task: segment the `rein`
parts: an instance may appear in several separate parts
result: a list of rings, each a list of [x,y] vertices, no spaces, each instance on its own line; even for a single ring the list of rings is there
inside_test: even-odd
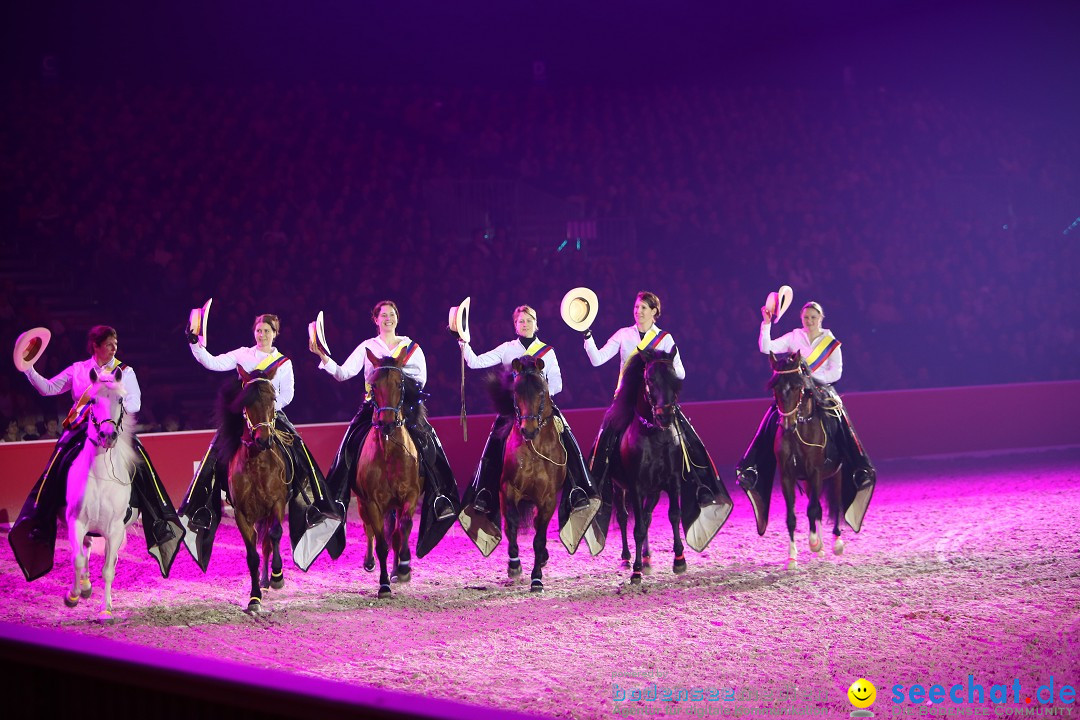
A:
[[[515,401],[514,406],[515,415],[516,419],[519,423],[524,421],[535,420],[538,424],[538,430],[543,429],[553,416],[554,412],[544,417],[545,403],[545,394],[541,394],[539,405],[536,414],[523,414],[519,406]],[[512,379],[516,379],[520,375],[535,375],[542,378],[542,375],[536,371],[525,371],[521,372],[513,372],[511,375]]]
[[[814,414],[813,405],[814,396],[804,384],[800,390],[796,403],[790,411],[784,411],[779,397],[776,398],[777,411],[784,418],[789,418],[798,413],[794,430],[797,439],[805,446],[824,449],[827,445],[828,437],[822,421],[819,416],[819,424],[824,440],[822,444],[807,442],[801,435],[799,431],[799,425],[811,422]],[[804,375],[803,368],[801,366],[785,370],[773,370],[777,375],[796,373]],[[805,414],[799,413],[805,403],[810,403]]]
[[[402,427],[405,423],[403,410],[404,400],[404,388],[405,382],[403,369],[393,365],[386,365],[378,368],[378,370],[396,371],[401,375],[400,388],[398,405],[392,406],[376,406],[373,411],[373,425],[379,429],[384,435],[388,435],[390,431]],[[389,411],[393,412],[395,419],[393,423],[387,424],[380,421],[377,417],[384,411]]]
[[[242,438],[242,442],[246,447],[250,448],[256,445],[256,435],[259,428],[267,427],[271,440],[277,440],[284,444],[291,444],[291,437],[276,429],[276,414],[271,407],[271,412],[267,421],[253,423],[249,415],[249,407],[243,407],[242,414],[250,434]],[[255,382],[271,382],[268,378],[255,377],[242,384],[244,388]]]

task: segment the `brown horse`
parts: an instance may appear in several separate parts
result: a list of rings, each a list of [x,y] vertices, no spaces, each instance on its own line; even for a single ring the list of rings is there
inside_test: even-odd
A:
[[[280,589],[284,584],[280,542],[289,493],[286,465],[282,442],[290,442],[275,427],[275,391],[271,381],[277,368],[264,373],[258,370],[249,374],[241,366],[238,370],[241,384],[226,393],[222,424],[227,437],[237,438],[239,443],[228,468],[228,484],[236,522],[245,544],[251,580],[251,591],[247,612],[261,613],[262,588]],[[262,572],[259,576],[260,558],[258,547],[260,540],[262,547]]]
[[[515,420],[508,437],[504,453],[500,495],[506,535],[508,539],[508,576],[514,579],[522,573],[518,542],[518,527],[525,521],[531,508],[535,508],[534,563],[531,575],[531,592],[543,591],[542,570],[549,556],[546,546],[548,525],[557,507],[561,488],[566,479],[568,454],[560,438],[559,419],[555,414],[546,379],[543,359],[526,356],[513,361],[510,372],[503,378],[503,385],[512,395]]]
[[[373,539],[380,566],[378,598],[391,597],[390,577],[387,567],[388,550],[393,545],[395,576],[398,582],[406,582],[411,578],[409,543],[414,513],[423,489],[418,451],[406,427],[405,407],[416,407],[418,413],[425,413],[423,403],[407,401],[419,395],[419,386],[403,371],[404,359],[391,357],[377,358],[367,349],[367,358],[376,371],[370,380],[372,397],[375,404],[372,431],[368,433],[359,452],[354,490],[365,529],[368,555],[365,567],[370,563]]]
[[[811,552],[823,555],[823,543],[817,529],[822,519],[821,495],[824,491],[829,509],[829,522],[833,525],[834,553],[840,554],[843,549],[839,520],[841,509],[841,474],[835,448],[830,446],[825,426],[827,411],[815,396],[813,383],[799,351],[780,360],[770,352],[770,363],[774,374],[768,385],[773,391],[780,420],[774,443],[774,450],[781,475],[782,493],[786,503],[789,540],[787,567],[797,566],[797,554],[794,538],[796,524],[795,493],[797,481],[803,480],[808,497],[809,545]]]

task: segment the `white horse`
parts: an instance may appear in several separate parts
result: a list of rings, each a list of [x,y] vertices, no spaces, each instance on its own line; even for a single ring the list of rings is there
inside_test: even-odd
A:
[[[74,583],[64,602],[70,607],[75,607],[81,598],[91,597],[92,588],[88,575],[90,540],[87,533],[98,533],[105,539],[105,557],[102,574],[105,585],[103,601],[98,616],[99,622],[112,622],[112,583],[119,551],[126,537],[124,520],[129,504],[135,461],[131,429],[134,417],[126,428],[123,399],[126,394],[119,367],[114,373],[89,373],[92,382],[87,423],[87,437],[84,447],[73,463],[68,474],[66,519],[74,568]]]

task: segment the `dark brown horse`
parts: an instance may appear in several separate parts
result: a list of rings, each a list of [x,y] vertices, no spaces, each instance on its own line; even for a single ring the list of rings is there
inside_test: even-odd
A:
[[[687,570],[682,537],[679,529],[680,513],[680,488],[684,459],[675,429],[677,403],[682,383],[676,375],[673,365],[674,353],[646,350],[632,356],[622,374],[622,381],[605,421],[615,428],[625,428],[620,444],[619,462],[613,473],[616,488],[614,503],[623,539],[623,561],[628,564],[630,557],[627,538],[627,522],[630,509],[634,515],[635,552],[630,583],[640,584],[643,572],[649,572],[647,561],[649,557],[648,530],[662,491],[669,497],[668,514],[673,534],[675,559],[672,570],[678,575]]]
[[[522,573],[518,542],[519,526],[526,520],[531,509],[535,507],[534,532],[534,563],[531,575],[531,592],[543,591],[542,570],[549,556],[546,546],[548,525],[557,507],[560,492],[567,475],[567,451],[561,441],[558,423],[562,422],[555,414],[546,379],[543,359],[526,356],[513,361],[510,371],[502,381],[512,397],[515,420],[508,437],[504,453],[500,493],[505,532],[508,539],[508,576],[514,579]]]
[[[229,465],[228,482],[236,522],[245,544],[251,580],[251,592],[247,610],[254,613],[261,612],[262,588],[280,589],[284,584],[280,542],[289,493],[287,471],[282,442],[291,442],[291,438],[282,435],[275,427],[275,391],[271,381],[276,371],[247,373],[242,367],[237,369],[242,383],[230,394],[227,390],[223,419],[223,428],[239,445]],[[260,558],[258,546],[262,546],[262,570],[260,578]]]
[[[797,482],[803,481],[808,496],[809,546],[811,552],[823,555],[823,542],[817,529],[822,519],[821,495],[825,495],[829,509],[829,522],[833,525],[834,553],[840,554],[843,549],[839,520],[841,509],[841,475],[835,448],[830,447],[826,426],[826,410],[815,395],[813,382],[799,351],[781,360],[770,352],[770,362],[773,372],[769,385],[773,392],[780,417],[773,448],[781,475],[782,492],[786,503],[789,540],[788,567],[797,566],[797,553],[794,538],[796,525],[795,496]]]
[[[418,450],[405,426],[405,407],[416,407],[419,414],[424,412],[423,403],[407,401],[420,393],[416,381],[404,374],[404,359],[391,357],[377,358],[368,349],[367,356],[375,371],[370,381],[372,397],[375,404],[372,430],[367,435],[359,452],[354,490],[365,529],[368,551],[365,567],[371,563],[371,548],[373,539],[380,566],[378,598],[391,597],[390,575],[387,566],[388,551],[393,546],[395,575],[398,582],[407,582],[411,576],[409,541],[414,513],[423,489],[420,473]]]

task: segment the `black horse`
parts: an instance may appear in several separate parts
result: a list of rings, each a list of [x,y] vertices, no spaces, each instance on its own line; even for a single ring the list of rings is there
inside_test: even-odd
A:
[[[693,490],[697,483],[692,477],[695,466],[701,468],[712,460],[687,450],[678,399],[682,383],[676,374],[673,364],[674,352],[642,351],[630,358],[623,373],[622,383],[603,423],[622,432],[617,462],[612,469],[616,493],[614,503],[623,539],[623,560],[629,562],[627,523],[630,508],[635,516],[634,537],[636,546],[631,578],[632,583],[639,584],[649,556],[647,535],[653,512],[663,491],[669,498],[668,515],[673,534],[675,559],[672,570],[678,574],[686,571],[683,541],[679,529],[679,520],[682,515],[690,546],[701,550],[713,537],[689,538],[691,525],[680,508],[684,485]],[[702,507],[699,513],[709,513],[710,527],[718,529],[726,520],[732,508],[730,497],[719,485],[715,501]]]

